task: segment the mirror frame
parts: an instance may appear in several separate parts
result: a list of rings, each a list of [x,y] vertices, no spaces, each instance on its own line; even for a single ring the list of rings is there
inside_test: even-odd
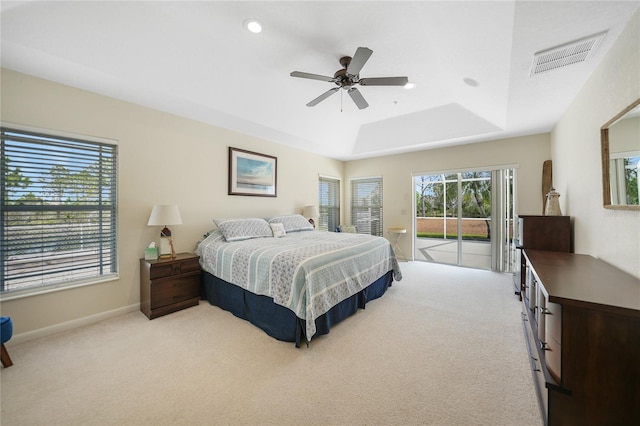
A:
[[[611,204],[610,171],[609,129],[609,127],[630,111],[640,104],[640,97],[601,127],[601,142],[602,164],[602,176],[603,198],[603,205],[605,209],[626,210],[636,210],[640,211],[640,205],[633,205]]]

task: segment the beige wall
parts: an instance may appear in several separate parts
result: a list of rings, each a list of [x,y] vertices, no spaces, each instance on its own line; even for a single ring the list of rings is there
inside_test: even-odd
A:
[[[184,225],[172,227],[177,251],[193,251],[195,243],[204,232],[212,228],[214,217],[250,216],[265,217],[301,211],[305,204],[317,203],[318,175],[343,176],[343,162],[322,157],[291,148],[69,87],[2,69],[1,82],[1,118],[3,122],[119,140],[119,218],[118,235],[120,278],[115,281],[1,302],[1,314],[13,317],[16,337],[26,339],[136,308],[139,301],[139,260],[150,241],[158,240],[159,229],[145,226],[153,204],[179,204]],[[228,145],[278,157],[278,198],[227,196],[227,149]]]
[[[563,213],[573,216],[575,251],[597,257],[640,278],[640,212],[603,209],[601,172],[600,127],[640,96],[640,11],[638,11],[561,119],[551,134],[551,150],[553,162],[554,185],[561,195],[560,202]]]
[[[350,196],[349,179],[361,177],[383,176],[383,213],[384,229],[391,227],[402,227],[408,229],[411,236],[413,228],[412,213],[415,190],[412,184],[412,177],[414,173],[472,169],[485,167],[489,169],[498,166],[511,166],[517,168],[518,214],[542,214],[542,197],[541,186],[543,161],[550,159],[550,143],[548,133],[530,136],[464,145],[347,162],[345,166],[345,194],[343,206],[343,223],[350,223],[350,209],[347,201]],[[403,238],[400,244],[401,250],[409,256],[412,251],[412,238]]]

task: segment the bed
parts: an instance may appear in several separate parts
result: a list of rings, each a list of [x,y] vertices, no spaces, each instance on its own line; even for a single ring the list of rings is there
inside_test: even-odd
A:
[[[330,333],[331,326],[365,307],[367,302],[383,296],[392,282],[402,280],[402,275],[393,248],[386,238],[352,233],[317,232],[301,215],[285,215],[266,220],[260,218],[216,219],[217,228],[207,233],[196,249],[202,269],[202,297],[212,304],[229,311],[259,327],[269,335],[279,340],[295,342],[298,348],[303,340],[308,344],[314,336]]]

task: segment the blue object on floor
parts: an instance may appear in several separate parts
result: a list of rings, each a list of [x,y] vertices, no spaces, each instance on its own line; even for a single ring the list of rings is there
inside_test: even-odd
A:
[[[4,343],[10,340],[12,336],[13,332],[13,326],[12,321],[10,317],[0,317],[0,342],[1,340],[0,356],[2,364],[5,368],[13,365],[12,361],[5,347]]]

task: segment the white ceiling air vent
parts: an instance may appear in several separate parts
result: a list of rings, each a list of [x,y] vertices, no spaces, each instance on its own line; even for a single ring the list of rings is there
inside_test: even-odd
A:
[[[590,58],[606,35],[607,31],[606,31],[556,47],[535,53],[531,67],[530,76],[533,76],[577,63],[583,62]]]

